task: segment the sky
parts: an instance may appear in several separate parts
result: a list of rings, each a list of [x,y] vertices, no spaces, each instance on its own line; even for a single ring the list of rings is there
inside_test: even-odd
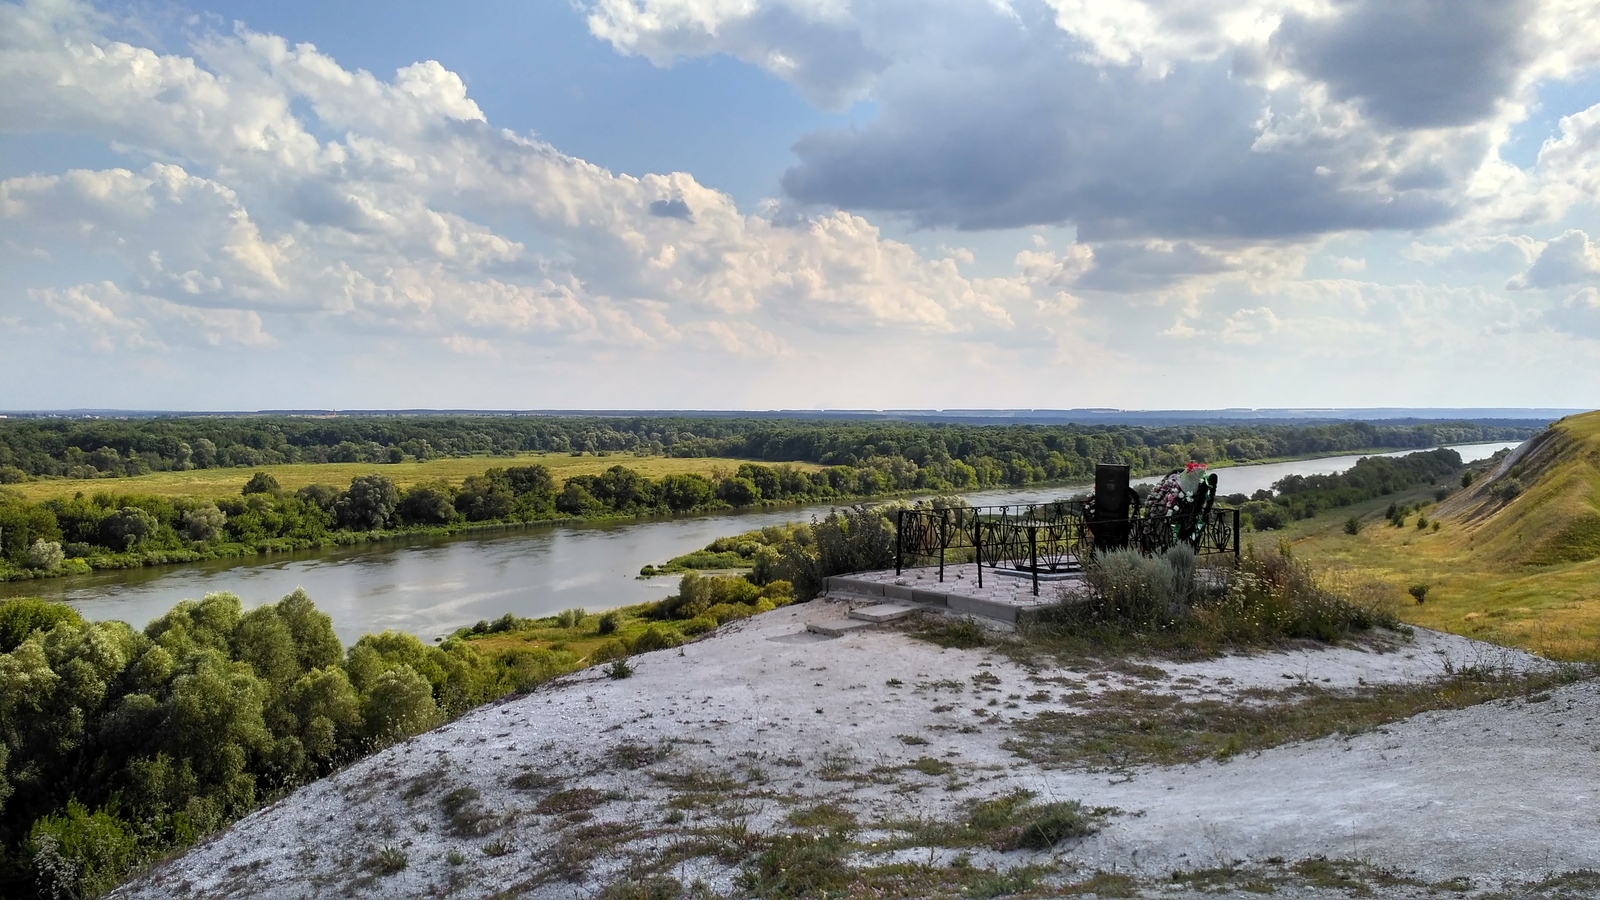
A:
[[[843,408],[1600,407],[1600,0],[604,0],[438,3],[0,1],[0,409],[528,408]]]

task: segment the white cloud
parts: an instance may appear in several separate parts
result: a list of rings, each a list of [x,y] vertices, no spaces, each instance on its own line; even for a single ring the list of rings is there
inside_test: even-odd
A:
[[[1552,288],[1600,281],[1600,245],[1591,242],[1586,232],[1574,228],[1545,244],[1526,271],[1512,278],[1508,285],[1510,289]]]
[[[454,349],[490,335],[649,347],[680,333],[716,337],[707,346],[735,355],[789,351],[770,331],[726,318],[757,316],[786,328],[948,334],[998,333],[1016,327],[1014,312],[1036,308],[1026,275],[974,280],[961,274],[962,250],[931,259],[846,212],[798,214],[773,204],[748,213],[686,174],[627,176],[605,171],[532,138],[491,127],[457,75],[430,61],[403,67],[391,81],[346,69],[313,47],[246,30],[198,39],[193,57],[166,54],[101,37],[97,18],[78,5],[42,1],[0,8],[0,74],[8,85],[0,106],[10,128],[79,133],[157,157],[144,168],[34,175],[0,183],[0,224],[9,240],[48,249],[68,244],[119,259],[130,275],[121,288],[183,307],[248,315],[316,315],[401,334],[434,334]],[[152,335],[181,318],[167,314],[141,327]],[[249,339],[248,331],[213,330],[225,339]]]
[[[1537,80],[1568,76],[1600,62],[1600,30],[1592,1],[1528,0],[1463,5],[1445,0],[1039,0],[959,0],[935,5],[814,0],[599,0],[589,4],[591,31],[623,52],[642,53],[657,63],[723,52],[762,66],[809,95],[837,94],[839,73],[848,71],[849,90],[876,102],[876,117],[861,127],[812,133],[795,145],[801,161],[783,180],[789,194],[806,202],[903,214],[918,225],[993,228],[1072,222],[1083,239],[1303,239],[1349,230],[1424,228],[1498,208],[1494,216],[1538,217],[1570,207],[1599,166],[1557,142],[1541,158],[1539,175],[1508,193],[1517,176],[1494,152],[1512,123],[1525,116]],[[836,59],[830,66],[774,65],[777,60]],[[1586,124],[1573,120],[1570,134],[1586,133]]]

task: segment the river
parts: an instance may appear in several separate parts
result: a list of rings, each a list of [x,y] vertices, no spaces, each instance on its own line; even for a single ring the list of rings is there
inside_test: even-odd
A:
[[[215,591],[236,592],[248,606],[271,602],[301,586],[331,618],[341,639],[348,643],[365,633],[395,628],[430,639],[476,621],[511,612],[524,617],[545,616],[574,606],[597,610],[659,599],[675,590],[675,578],[637,579],[638,569],[702,547],[718,537],[826,513],[827,505],[586,526],[547,526],[453,537],[423,538],[335,550],[97,573],[85,576],[0,584],[0,596],[38,596],[67,602],[90,619],[119,619],[141,626],[182,600]],[[1327,474],[1345,470],[1362,456],[1338,456],[1279,463],[1218,468],[1220,494],[1252,493],[1290,474]],[[991,490],[964,495],[974,505],[1033,503],[1079,493],[1084,489],[1058,485],[1047,488]],[[1517,442],[1455,445],[1466,461],[1485,458]]]

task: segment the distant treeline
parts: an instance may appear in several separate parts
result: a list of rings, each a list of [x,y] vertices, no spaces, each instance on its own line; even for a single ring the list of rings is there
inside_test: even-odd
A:
[[[1407,490],[1426,484],[1451,485],[1462,470],[1463,462],[1457,451],[1442,448],[1398,457],[1370,457],[1362,459],[1345,472],[1325,475],[1291,475],[1275,483],[1272,492],[1260,491],[1241,506],[1256,530],[1273,530],[1292,520],[1310,518],[1322,512]],[[1234,495],[1230,500],[1243,500],[1242,495]]]
[[[1232,425],[1145,427],[1110,425],[980,425],[689,417],[371,416],[329,418],[260,416],[159,418],[134,420],[16,419],[0,421],[0,484],[34,476],[111,477],[196,468],[255,467],[286,463],[357,462],[380,464],[442,456],[530,452],[607,453],[685,457],[733,457],[772,462],[804,462],[851,467],[888,459],[913,468],[910,487],[936,489],[1088,478],[1095,462],[1124,462],[1141,472],[1154,472],[1192,460],[1215,463],[1384,449],[1422,448],[1461,442],[1525,439],[1536,427],[1460,422],[1406,424]]]

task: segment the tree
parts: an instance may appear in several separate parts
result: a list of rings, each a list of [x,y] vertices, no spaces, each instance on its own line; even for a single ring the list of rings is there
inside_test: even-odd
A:
[[[735,477],[724,479],[718,486],[717,493],[720,498],[732,505],[738,507],[750,505],[762,499],[761,492],[750,478]]]
[[[65,557],[60,542],[40,540],[34,540],[28,551],[27,561],[28,567],[46,570],[54,570],[60,567],[64,561]]]
[[[702,476],[693,474],[679,474],[664,476],[659,483],[662,499],[668,509],[677,512],[687,511],[706,504],[715,498],[715,488],[710,481]]]
[[[354,478],[349,489],[335,503],[335,516],[340,526],[357,530],[376,530],[384,527],[390,522],[399,503],[399,492],[393,481],[384,476],[373,474]]]
[[[405,491],[397,509],[400,520],[407,524],[433,525],[450,523],[458,516],[448,485],[440,483],[417,485]]]
[[[455,499],[455,508],[470,521],[489,521],[504,518],[511,512],[515,498],[502,470],[492,469],[480,476],[469,476],[463,480],[462,486]]]
[[[105,544],[114,549],[126,551],[131,549],[141,541],[150,537],[157,529],[158,523],[154,516],[139,507],[123,507],[103,519],[101,527]]]
[[[193,464],[199,468],[208,468],[217,466],[217,449],[214,442],[206,438],[198,438],[193,444],[192,452]]]
[[[209,501],[185,511],[182,515],[184,533],[191,540],[204,542],[213,540],[221,534],[228,518],[214,503]]]
[[[282,492],[281,486],[275,477],[267,472],[256,471],[241,490],[242,495],[261,494],[269,494],[276,495]]]

